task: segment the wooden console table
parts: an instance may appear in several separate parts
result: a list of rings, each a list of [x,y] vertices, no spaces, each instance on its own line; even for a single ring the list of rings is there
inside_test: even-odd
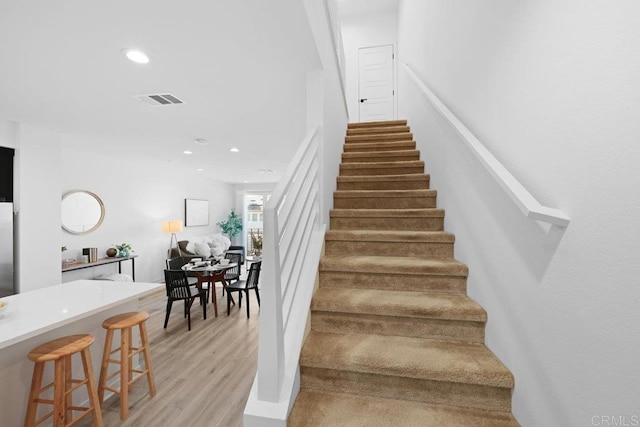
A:
[[[62,267],[62,272],[65,272],[95,267],[109,264],[118,263],[118,272],[120,275],[122,271],[121,266],[121,262],[130,260],[132,267],[132,278],[135,283],[135,259],[138,255],[133,254],[127,257],[117,257],[103,258],[93,262],[86,263],[76,262],[68,264]]]

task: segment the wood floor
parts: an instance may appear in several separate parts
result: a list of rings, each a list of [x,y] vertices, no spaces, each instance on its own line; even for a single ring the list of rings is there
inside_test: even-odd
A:
[[[207,320],[202,320],[202,310],[196,300],[192,308],[192,330],[187,331],[187,323],[182,314],[182,304],[175,302],[167,330],[163,329],[166,300],[164,290],[140,300],[141,308],[150,314],[147,326],[151,349],[151,355],[158,393],[154,398],[150,398],[145,378],[135,383],[130,396],[129,417],[125,422],[119,419],[119,396],[113,396],[103,404],[104,426],[169,427],[242,426],[242,414],[256,372],[259,310],[255,294],[251,294],[251,318],[247,319],[244,303],[241,310],[232,305],[230,317],[226,313],[226,299],[218,288],[219,317],[215,319],[211,303],[207,304]],[[90,426],[92,421],[86,417],[77,425]]]

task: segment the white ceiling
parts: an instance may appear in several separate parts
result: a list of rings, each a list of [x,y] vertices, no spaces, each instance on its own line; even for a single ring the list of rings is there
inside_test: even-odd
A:
[[[396,11],[398,8],[398,0],[336,0],[339,17],[343,19],[366,14],[389,12]]]
[[[31,123],[70,135],[68,145],[104,154],[166,164],[170,160],[175,167],[190,170],[203,167],[205,175],[227,182],[275,182],[305,134],[306,72],[320,66],[302,3],[297,0],[189,1],[147,0],[126,1],[56,0],[1,0],[0,5],[0,119]],[[184,106],[148,107],[133,95],[170,92],[185,101]],[[133,64],[121,54],[121,49],[134,47],[145,51],[152,61],[146,65]],[[195,145],[195,137],[210,141],[206,147]],[[258,169],[273,169],[277,174],[267,175]],[[233,145],[241,150],[237,155],[228,151]],[[183,149],[194,151],[192,156],[182,154]]]

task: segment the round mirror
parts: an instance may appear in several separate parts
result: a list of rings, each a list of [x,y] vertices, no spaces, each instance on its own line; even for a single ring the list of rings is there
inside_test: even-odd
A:
[[[74,190],[66,193],[62,196],[62,210],[61,214],[62,222],[62,228],[66,231],[73,234],[84,234],[89,233],[97,229],[103,221],[105,211],[103,203],[97,195],[91,192],[83,190]]]

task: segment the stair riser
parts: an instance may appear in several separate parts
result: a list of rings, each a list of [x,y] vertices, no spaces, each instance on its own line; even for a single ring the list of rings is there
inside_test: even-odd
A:
[[[384,134],[392,134],[399,133],[410,132],[409,126],[389,126],[385,127],[368,127],[353,129],[347,129],[347,136],[358,135]]]
[[[412,198],[406,197],[385,197],[375,198],[353,197],[346,197],[334,198],[334,209],[402,209],[425,208],[436,208],[436,197],[425,197]]]
[[[443,231],[444,222],[444,218],[440,217],[430,218],[414,218],[408,217],[386,218],[374,218],[366,217],[360,218],[346,217],[330,218],[330,228],[334,230],[402,230],[439,231]]]
[[[407,120],[390,120],[388,121],[364,122],[349,123],[347,128],[350,129],[374,128],[380,128],[394,126],[407,126]]]
[[[367,289],[393,290],[410,291],[429,292],[441,294],[466,294],[466,276],[444,275],[414,274],[377,273],[357,272],[348,272],[321,270],[319,274],[321,287],[338,288]]]
[[[394,134],[366,135],[346,136],[345,143],[361,143],[380,142],[403,141],[413,141],[413,134],[409,132]]]
[[[408,400],[453,406],[508,412],[511,407],[511,390],[507,388],[441,381],[429,380],[337,370],[316,368],[303,366],[301,361],[300,374],[301,387],[339,392],[360,394],[402,400]]]
[[[392,175],[415,174],[424,173],[424,165],[408,166],[394,166],[362,167],[355,168],[350,165],[340,164],[340,176],[359,176],[382,175]]]
[[[383,335],[441,339],[478,343],[484,343],[484,323],[478,322],[438,319],[429,319],[409,317],[383,316],[316,311],[312,311],[311,326],[313,330],[326,332],[376,334]]]
[[[342,393],[337,393],[303,388],[298,395],[296,402],[287,421],[287,427],[306,427],[311,426],[318,427],[351,426],[355,425],[363,426],[466,427],[521,427],[509,412],[489,411],[456,407],[449,407],[420,402],[399,400],[365,396],[352,396]]]
[[[415,153],[405,154],[406,153],[400,154],[401,153],[395,154],[388,153],[379,156],[343,154],[342,159],[342,163],[357,163],[366,162],[370,163],[375,162],[408,161],[416,161],[420,159],[419,151]]]
[[[399,141],[398,142],[384,143],[354,143],[344,144],[343,149],[344,153],[363,152],[388,151],[407,150],[416,149],[416,141]]]
[[[417,180],[395,181],[370,181],[350,182],[338,181],[337,186],[337,190],[347,191],[350,190],[414,190],[429,189],[429,180],[426,176],[425,179]]]
[[[325,243],[325,255],[336,255],[351,256],[360,255],[364,256],[368,255],[377,256],[410,256],[443,259],[453,258],[454,252],[454,247],[453,243],[432,242],[400,242],[388,241],[384,242],[368,241],[345,241],[327,240]]]

